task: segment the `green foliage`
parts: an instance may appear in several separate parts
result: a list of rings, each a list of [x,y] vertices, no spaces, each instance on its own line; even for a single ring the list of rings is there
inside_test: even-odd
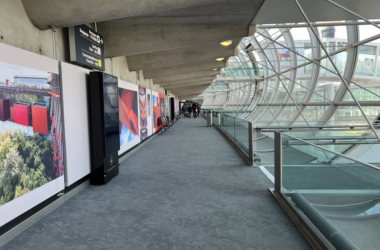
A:
[[[18,94],[16,97],[17,102],[23,102],[33,104],[36,102],[43,102],[43,98],[44,97],[35,95],[27,94]]]
[[[44,139],[40,134],[36,133],[31,137],[26,138],[22,132],[19,130],[14,132],[12,138],[13,143],[18,145],[18,150],[23,157],[28,168],[32,168],[37,169],[42,163],[46,166],[52,166],[53,162],[51,152],[54,151],[54,146],[48,141]],[[52,172],[48,175],[50,176],[53,174]]]
[[[37,133],[32,136],[26,137],[22,131],[18,130],[13,132],[8,131],[0,133],[0,206],[22,195],[47,183],[54,178],[52,154],[50,153],[54,150],[54,146],[47,140]]]
[[[7,131],[0,133],[0,175],[4,167],[4,163],[3,161],[6,157],[6,156],[9,152],[9,151],[12,146],[11,137],[11,131],[7,130],[9,131]],[[17,145],[12,145],[15,146]]]
[[[15,199],[23,195],[24,194],[28,193],[30,190],[26,188],[24,188],[20,185],[18,185],[17,187],[16,185],[15,195],[14,199]],[[1,205],[1,201],[0,199],[0,203]]]

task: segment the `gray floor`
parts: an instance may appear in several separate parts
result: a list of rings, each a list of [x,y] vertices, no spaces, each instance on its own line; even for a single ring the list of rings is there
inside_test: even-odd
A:
[[[249,167],[215,128],[208,128],[204,118],[188,119],[174,125],[175,131],[173,136],[167,132],[156,137],[121,164],[120,174],[106,186],[90,186],[38,222],[0,249],[7,250],[33,249],[37,250],[60,249],[86,250],[103,249],[241,249],[310,249],[308,243],[268,191],[273,185],[258,168]]]

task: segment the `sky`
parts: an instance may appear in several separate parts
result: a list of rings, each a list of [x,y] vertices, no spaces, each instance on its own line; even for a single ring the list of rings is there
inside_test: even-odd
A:
[[[6,63],[0,62],[0,82],[5,82],[6,79],[9,79],[12,83],[15,75],[27,75],[40,76],[47,77],[49,76],[48,72],[33,69],[19,66]]]

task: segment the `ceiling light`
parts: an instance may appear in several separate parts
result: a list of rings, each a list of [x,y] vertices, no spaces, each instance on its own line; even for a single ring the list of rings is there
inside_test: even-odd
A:
[[[217,70],[217,68],[212,69],[215,70]]]
[[[224,58],[216,58],[217,61],[221,61],[225,59]]]
[[[224,41],[220,43],[222,46],[228,46],[232,44],[232,41],[230,40],[226,40],[228,41]]]

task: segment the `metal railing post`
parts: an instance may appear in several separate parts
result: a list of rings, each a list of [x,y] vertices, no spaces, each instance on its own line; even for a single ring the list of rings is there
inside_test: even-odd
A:
[[[282,189],[282,134],[279,132],[274,132],[274,150],[275,148],[274,155],[274,170],[275,184],[274,182],[275,190],[276,192],[281,193]]]
[[[255,138],[252,124],[252,122],[249,122],[248,125],[249,139],[248,143],[249,149],[249,159],[251,162],[253,166],[254,164],[254,136]]]

